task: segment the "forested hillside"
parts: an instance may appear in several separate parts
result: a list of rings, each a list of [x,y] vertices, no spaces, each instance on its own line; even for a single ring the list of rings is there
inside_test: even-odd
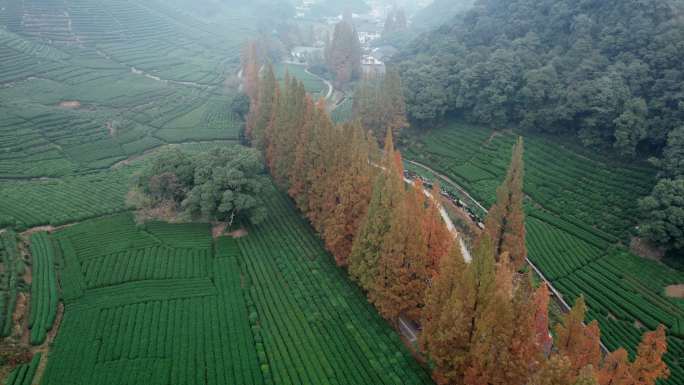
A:
[[[612,145],[625,154],[632,154],[640,145],[663,146],[668,132],[681,124],[684,117],[684,72],[681,65],[684,58],[684,22],[681,11],[683,3],[678,0],[620,0],[584,1],[562,0],[481,0],[472,10],[415,41],[399,60],[408,89],[409,114],[418,122],[442,118],[446,113],[459,112],[477,122],[495,125],[517,124],[526,129],[556,133],[575,132],[586,145]]]
[[[576,137],[587,147],[613,150],[615,156],[641,160],[651,157],[662,157],[656,164],[661,166],[660,181],[652,196],[641,202],[643,217],[641,233],[660,245],[673,250],[682,250],[681,204],[675,198],[684,191],[682,180],[684,113],[684,16],[682,0],[618,0],[596,1],[552,0],[480,0],[471,10],[461,14],[439,28],[418,38],[395,59],[400,66],[405,88],[408,113],[413,122],[425,127],[453,116],[496,129],[511,128],[563,137]]]
[[[435,0],[424,8],[420,9],[412,18],[412,28],[416,31],[429,31],[440,26],[440,25],[449,21],[459,13],[465,11],[473,6],[474,0]]]

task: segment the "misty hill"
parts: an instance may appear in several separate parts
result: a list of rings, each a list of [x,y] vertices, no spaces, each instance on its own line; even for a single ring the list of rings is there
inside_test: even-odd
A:
[[[628,156],[638,150],[658,150],[664,146],[668,133],[681,124],[684,117],[684,72],[681,65],[684,58],[684,21],[681,10],[684,2],[672,0],[606,1],[539,0],[484,0],[476,3],[473,9],[436,30],[419,38],[404,52],[399,60],[408,89],[407,100],[411,117],[417,122],[438,120],[451,113],[458,113],[475,122],[499,126],[516,125],[528,130],[577,135],[587,145],[612,146]]]

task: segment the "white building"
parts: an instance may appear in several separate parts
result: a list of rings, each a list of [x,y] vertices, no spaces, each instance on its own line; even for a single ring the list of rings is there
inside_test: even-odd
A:
[[[324,49],[321,47],[297,46],[292,49],[291,54],[291,59],[296,62],[303,63],[310,63],[322,60],[324,55]]]
[[[377,32],[370,32],[360,31],[359,33],[358,31],[359,40],[362,45],[367,46],[373,41],[380,38],[381,34]]]
[[[362,54],[361,67],[362,71],[365,76],[370,75],[377,75],[385,73],[385,65],[382,61],[370,54]]]

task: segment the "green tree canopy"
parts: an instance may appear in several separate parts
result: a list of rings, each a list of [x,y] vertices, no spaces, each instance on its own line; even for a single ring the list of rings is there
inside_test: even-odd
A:
[[[645,198],[640,201],[640,207],[644,216],[644,222],[640,229],[641,234],[647,237],[656,243],[666,247],[680,250],[684,250],[684,178],[676,179],[663,179],[659,181],[651,195]]]
[[[684,70],[684,20],[681,16],[683,5],[681,0],[597,1],[553,0],[480,0],[468,11],[455,17],[434,31],[422,35],[393,59],[400,65],[406,91],[407,110],[414,123],[426,122],[457,114],[477,123],[499,126],[518,125],[530,130],[577,135],[586,145],[612,147],[625,155],[632,155],[644,150],[658,152],[664,147],[668,134],[684,121]],[[433,8],[445,2],[435,1]],[[424,22],[416,18],[414,24]]]
[[[675,177],[675,178],[684,177],[684,126],[681,126],[670,132],[668,136],[667,148],[664,151],[664,156],[662,162],[663,171],[666,176]]]
[[[158,156],[143,170],[134,176],[132,190],[128,200],[138,209],[142,218],[157,218],[187,221],[224,221],[232,224],[238,218],[255,223],[261,222],[266,216],[266,211],[262,202],[258,198],[266,183],[263,161],[258,151],[240,146],[227,146],[213,149],[199,154],[189,154],[178,149],[166,150]]]

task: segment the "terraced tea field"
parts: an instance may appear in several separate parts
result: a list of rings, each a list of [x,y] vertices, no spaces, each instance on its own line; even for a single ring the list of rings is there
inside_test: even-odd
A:
[[[124,201],[131,169],[111,169],[118,163],[169,143],[237,141],[242,123],[231,115],[230,105],[236,89],[223,84],[237,73],[240,45],[252,34],[257,23],[249,6],[239,6],[215,20],[205,20],[194,13],[191,2],[180,0],[174,2],[114,0],[102,3],[94,0],[53,1],[47,0],[1,0],[0,10],[0,152],[0,227],[13,226],[21,229],[41,225],[61,225],[125,210]]]
[[[397,334],[380,318],[361,293],[334,264],[311,229],[297,214],[287,197],[270,187],[264,197],[271,215],[265,223],[248,228],[248,236],[237,239],[222,237],[212,241],[210,226],[205,224],[174,225],[158,223],[136,226],[129,215],[118,215],[89,221],[63,230],[52,236],[64,302],[66,307],[62,326],[52,348],[41,384],[284,384],[430,384],[429,377],[405,349]]]
[[[525,141],[525,176],[527,245],[530,259],[570,302],[583,293],[589,306],[588,318],[599,320],[603,341],[610,350],[623,346],[633,355],[644,330],[655,329],[660,322],[667,326],[669,350],[666,359],[672,373],[670,379],[662,383],[672,385],[684,383],[684,312],[684,302],[665,296],[665,286],[684,283],[684,274],[659,263],[637,257],[618,244],[627,244],[637,220],[637,199],[651,192],[655,171],[646,166],[617,164],[541,138],[526,136]],[[496,188],[503,179],[509,163],[514,134],[453,123],[448,127],[431,131],[417,138],[404,152],[406,157],[426,165],[456,181],[486,207],[494,202]]]

